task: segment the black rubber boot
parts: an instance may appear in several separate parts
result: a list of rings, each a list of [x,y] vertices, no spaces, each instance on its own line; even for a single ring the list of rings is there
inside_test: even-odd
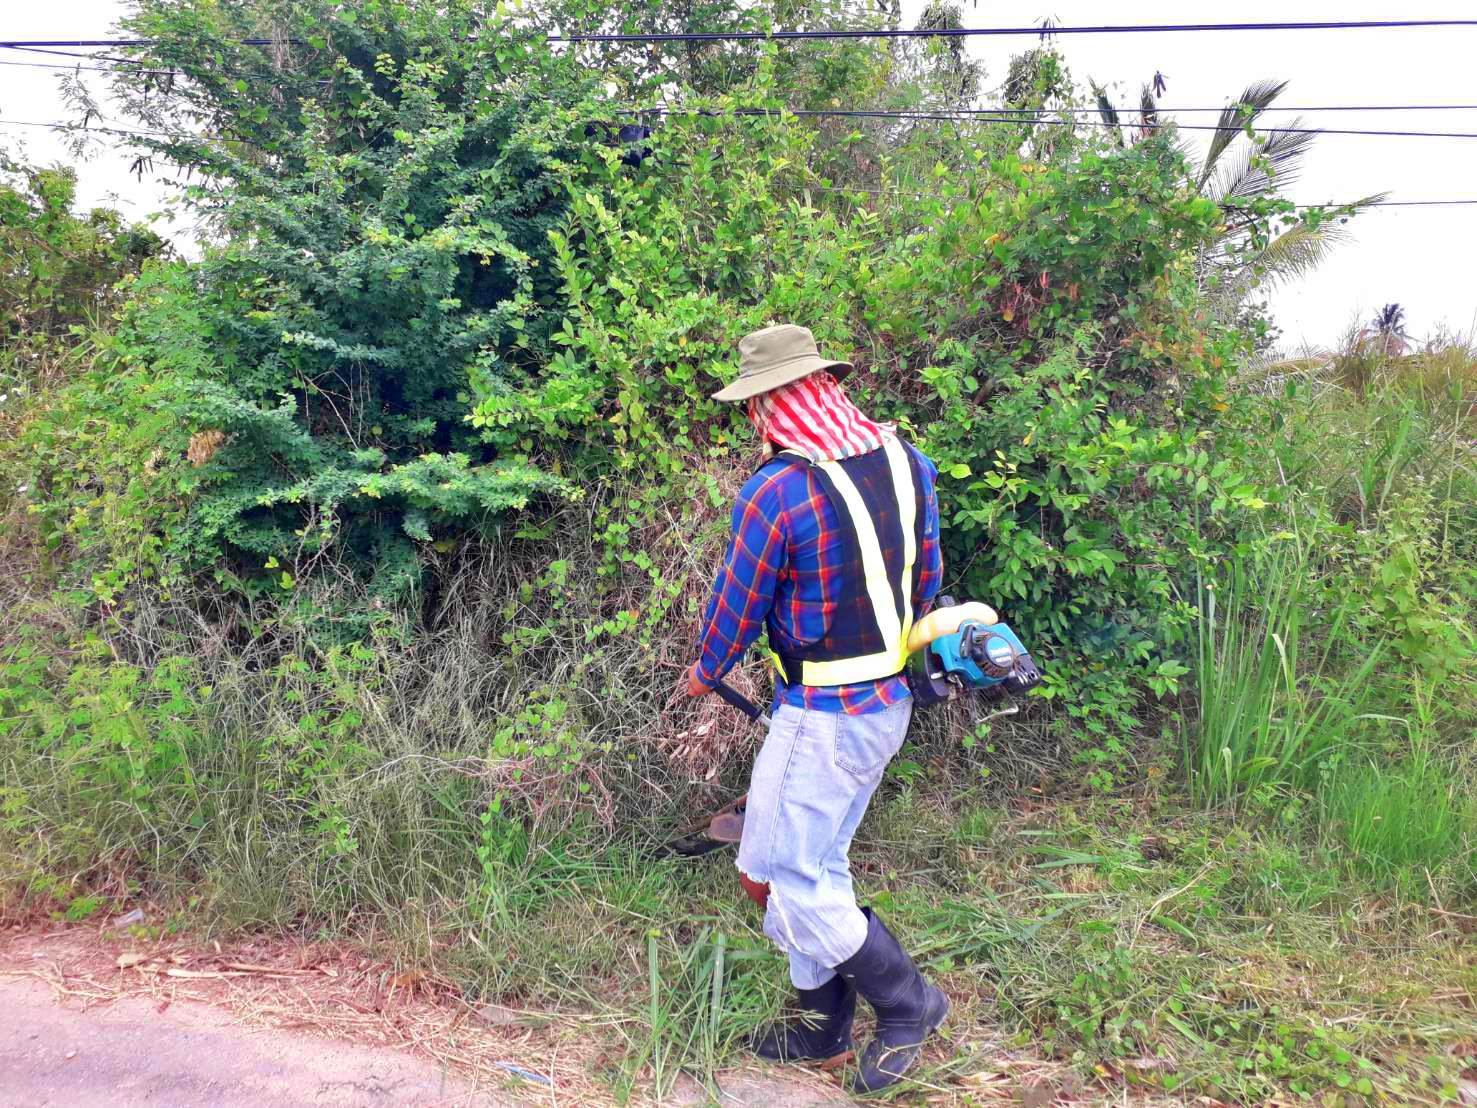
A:
[[[801,1012],[800,1018],[790,1023],[777,1023],[761,1031],[751,1042],[751,1049],[762,1058],[777,1062],[828,1061],[852,1050],[852,1027],[856,1003],[856,991],[839,974],[818,988],[797,990],[796,1006]]]
[[[950,1007],[944,992],[929,984],[884,924],[870,909],[864,909],[869,924],[867,937],[859,952],[836,968],[872,1006],[877,1016],[876,1034],[858,1059],[858,1071],[852,1086],[856,1093],[872,1092],[891,1086],[903,1077],[916,1060],[928,1035],[942,1024]]]

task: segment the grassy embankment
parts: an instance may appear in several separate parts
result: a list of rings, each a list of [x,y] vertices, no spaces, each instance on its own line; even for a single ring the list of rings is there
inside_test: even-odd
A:
[[[1452,1097],[1477,1059],[1477,889],[1472,615],[1477,604],[1477,383],[1471,351],[1453,349],[1370,364],[1363,352],[1296,370],[1300,388],[1266,401],[1263,454],[1282,496],[1238,567],[1212,567],[1195,597],[1207,617],[1186,652],[1195,684],[1135,735],[1137,783],[1109,797],[1092,792],[1053,746],[1050,704],[1034,704],[967,751],[945,735],[922,734],[893,768],[853,853],[860,886],[948,988],[957,1011],[922,1084],[980,1096],[1001,1053],[1054,1058],[1105,1084],[1258,1103],[1285,1094],[1422,1104]],[[474,995],[608,1015],[592,1065],[618,1098],[667,1089],[680,1070],[711,1073],[781,1001],[785,975],[721,856],[697,862],[654,859],[648,848],[687,811],[742,781],[742,752],[721,760],[710,783],[674,778],[662,751],[632,746],[627,776],[529,822],[478,809],[489,788],[528,798],[539,784],[487,759],[484,711],[519,712],[517,682],[488,682],[485,649],[517,615],[478,608],[478,595],[507,595],[468,575],[435,627],[389,629],[375,647],[315,647],[280,610],[196,635],[178,599],[139,606],[65,658],[48,651],[47,629],[98,618],[12,579],[12,603],[25,606],[31,631],[6,646],[0,842],[11,900],[80,920],[148,897],[186,930],[286,929],[379,943],[401,962],[436,967]],[[618,719],[633,707],[589,691],[637,680],[639,660],[585,680],[588,718]],[[686,725],[749,739],[714,708]],[[547,563],[552,535],[526,563]],[[519,573],[506,559],[485,573]]]

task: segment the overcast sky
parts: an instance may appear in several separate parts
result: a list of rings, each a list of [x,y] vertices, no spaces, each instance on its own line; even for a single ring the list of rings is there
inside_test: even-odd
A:
[[[1477,28],[1067,36],[1057,39],[1077,79],[1110,85],[1120,104],[1136,104],[1139,85],[1160,70],[1169,81],[1163,107],[1220,107],[1257,78],[1290,79],[1283,101],[1294,106],[1477,103]],[[1367,319],[1384,302],[1402,303],[1413,335],[1425,336],[1440,322],[1465,333],[1477,326],[1477,285],[1470,277],[1470,256],[1477,245],[1477,206],[1462,208],[1384,208],[1364,214],[1351,224],[1354,239],[1315,275],[1274,293],[1273,306],[1288,346],[1333,344],[1351,321]],[[1477,140],[1324,135],[1320,137],[1293,198],[1305,202],[1342,201],[1381,191],[1406,200],[1477,198]],[[1410,10],[1373,1],[1243,0],[1233,7],[1184,4],[1183,0],[1125,0],[1110,7],[1097,0],[1059,0],[1006,4],[965,1],[965,26],[1034,24],[1046,15],[1063,25],[1205,21],[1254,21],[1477,18],[1475,0],[1422,0]],[[10,0],[0,18],[0,36],[6,39],[107,37],[127,0],[60,0],[26,5]],[[137,217],[159,209],[168,189],[153,180],[137,181],[127,173],[129,156],[105,150],[79,168],[82,204],[113,203]],[[55,71],[0,64],[0,120],[50,121],[65,118]],[[1360,111],[1307,114],[1307,121],[1340,128],[1477,132],[1477,111]],[[45,130],[0,124],[0,144],[13,151],[21,141],[32,161],[73,160],[57,136]],[[1004,77],[1010,56],[1034,40],[974,37],[968,48],[986,63],[991,87]],[[43,56],[0,50],[0,61],[47,61]],[[912,26],[924,0],[904,0],[904,20]],[[1180,122],[1210,122],[1212,115],[1183,115]],[[101,91],[104,74],[84,74]]]

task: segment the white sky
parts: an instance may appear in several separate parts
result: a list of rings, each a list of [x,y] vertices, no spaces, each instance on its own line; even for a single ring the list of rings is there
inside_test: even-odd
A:
[[[1159,69],[1169,80],[1163,107],[1219,107],[1257,78],[1291,79],[1282,101],[1299,106],[1382,103],[1477,103],[1473,58],[1477,48],[1477,28],[1072,36],[1057,39],[1077,79],[1114,85],[1115,99],[1128,107],[1136,103],[1139,85]],[[1371,211],[1351,223],[1354,239],[1315,275],[1274,293],[1273,306],[1288,346],[1332,344],[1349,324],[1391,301],[1404,305],[1411,333],[1421,337],[1443,322],[1464,333],[1477,326],[1477,287],[1467,275],[1467,262],[1477,243],[1477,206],[1427,209],[1389,208]],[[1477,139],[1434,139],[1325,135],[1318,139],[1293,198],[1304,202],[1341,201],[1385,190],[1395,199],[1477,199]],[[1036,0],[1013,4],[965,3],[964,25],[1030,25],[1049,14],[1058,24],[1475,18],[1474,0],[1421,0],[1415,11],[1370,0],[1244,0],[1232,9],[1167,0],[1126,0],[1109,7],[1096,0]],[[107,37],[126,0],[57,0],[28,6],[9,0],[0,14],[0,37],[7,39]],[[137,181],[127,173],[130,157],[109,149],[79,167],[81,203],[117,205],[136,218],[159,209],[170,190],[154,180]],[[49,121],[65,118],[55,71],[0,64],[0,119]],[[1307,113],[1307,121],[1342,128],[1477,132],[1477,111]],[[14,152],[19,143],[34,161],[73,160],[59,138],[49,131],[0,124],[0,144]],[[974,38],[968,48],[987,63],[990,87],[1004,78],[1010,57],[1034,39]],[[912,25],[925,0],[904,0],[904,25]],[[47,61],[43,56],[0,50],[0,61]],[[1185,115],[1181,122],[1211,122],[1213,115]],[[100,92],[106,76],[84,74]]]

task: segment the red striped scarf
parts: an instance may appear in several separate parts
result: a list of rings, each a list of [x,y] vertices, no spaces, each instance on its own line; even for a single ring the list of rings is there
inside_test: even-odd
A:
[[[839,383],[829,372],[819,371],[799,380],[751,398],[748,403],[749,417],[763,440],[804,455],[812,461],[835,461],[879,449],[892,434],[892,430],[869,419],[847,399]]]

